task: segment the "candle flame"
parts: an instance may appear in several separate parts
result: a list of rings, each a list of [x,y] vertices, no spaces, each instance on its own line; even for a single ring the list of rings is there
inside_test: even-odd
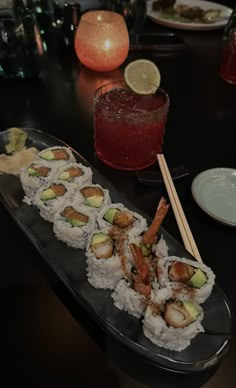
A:
[[[104,43],[104,47],[107,51],[108,50],[111,48],[112,44],[110,40],[111,39],[106,39]]]

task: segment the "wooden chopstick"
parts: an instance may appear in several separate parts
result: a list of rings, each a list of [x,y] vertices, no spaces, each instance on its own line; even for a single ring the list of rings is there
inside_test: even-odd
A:
[[[188,223],[186,218],[181,204],[177,193],[166,162],[165,158],[163,154],[157,154],[157,158],[162,175],[165,185],[169,198],[179,229],[182,238],[185,246],[186,250],[194,256],[197,261],[202,262],[202,260],[194,239]]]

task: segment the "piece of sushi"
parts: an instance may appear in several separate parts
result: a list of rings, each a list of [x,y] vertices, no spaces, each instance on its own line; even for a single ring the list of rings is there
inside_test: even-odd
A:
[[[133,238],[141,234],[147,227],[147,223],[145,218],[139,214],[128,209],[121,203],[113,203],[104,207],[98,215],[98,225],[100,229],[112,229],[116,231],[125,231],[129,237],[129,238]]]
[[[94,212],[98,214],[104,207],[110,205],[111,201],[110,195],[108,190],[103,188],[101,185],[97,184],[85,184],[77,190],[76,191],[76,199],[81,203],[88,207],[89,210]]]
[[[65,182],[70,183],[68,184],[74,185],[74,189],[81,187],[85,184],[90,184],[92,181],[92,170],[91,168],[86,166],[81,163],[67,163],[59,168],[55,176],[55,177],[58,181]]]
[[[39,189],[48,185],[53,179],[57,170],[55,167],[51,166],[46,162],[42,161],[34,161],[29,167],[20,169],[20,180],[24,191],[26,196],[30,199],[33,204],[34,202],[35,194]]]
[[[159,240],[158,240],[156,244],[153,244],[152,249],[153,254],[157,257],[157,258],[162,259],[166,258],[168,256],[169,248],[163,236],[161,236]]]
[[[205,264],[185,258],[181,258],[174,256],[170,256],[166,258],[158,261],[157,271],[158,273],[158,280],[161,286],[169,288],[175,297],[181,300],[194,300],[198,303],[203,303],[211,294],[215,281],[215,276],[212,270]]]
[[[135,243],[142,248],[142,253],[143,251],[144,256],[149,256],[153,261],[153,262],[165,257],[168,255],[168,247],[165,240],[159,233],[160,227],[167,213],[169,208],[169,204],[167,204],[166,200],[162,197],[159,202],[155,215],[150,225],[139,235],[130,239],[130,241]]]
[[[82,205],[75,202],[67,201],[56,213],[54,216],[53,229],[55,236],[60,240],[64,242],[69,246],[78,249],[82,249],[86,247],[89,237],[95,227],[96,220],[86,207]]]
[[[204,316],[203,310],[199,304],[190,300],[182,301],[173,299],[171,291],[166,288],[161,289],[152,293],[151,299],[148,307],[147,307],[143,321],[143,330],[144,334],[150,341],[159,346],[170,350],[181,351],[190,345],[192,339],[199,333],[205,331],[201,323]]]
[[[43,160],[48,162],[53,165],[60,166],[64,165],[65,163],[72,162],[76,162],[75,155],[74,157],[73,153],[69,147],[59,146],[55,146],[44,149],[37,154],[37,158],[40,160]]]
[[[117,249],[116,244],[112,237],[108,234],[106,229],[100,230],[94,230],[89,239],[88,244],[86,249],[87,265],[87,272],[88,280],[91,285],[96,288],[107,289],[114,289],[117,283],[123,276],[122,262],[121,261],[120,253]]]
[[[72,201],[74,194],[74,192],[69,185],[65,182],[61,184],[61,181],[54,180],[48,185],[38,190],[35,195],[34,203],[38,208],[41,216],[46,220],[53,223],[55,213],[60,209],[61,209],[66,201]]]
[[[143,256],[142,248],[134,243],[131,243],[129,246],[134,260],[134,264],[131,268],[130,273],[126,272],[126,278],[121,280],[117,285],[112,295],[114,301],[114,305],[118,308],[125,311],[134,316],[140,318],[144,313],[147,306],[149,302],[152,290],[158,288],[158,283],[157,285],[155,274],[153,270],[152,263],[148,257]]]
[[[118,309],[123,310],[137,318],[139,318],[144,315],[144,313],[147,307],[147,302],[145,296],[135,291],[132,287],[131,282],[127,279],[121,279],[118,283],[113,292],[111,296],[113,300],[114,304]]]

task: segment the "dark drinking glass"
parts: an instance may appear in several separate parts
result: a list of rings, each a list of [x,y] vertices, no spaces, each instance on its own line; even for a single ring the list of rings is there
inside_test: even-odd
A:
[[[44,53],[44,45],[34,15],[26,12],[26,13],[14,17],[0,18],[0,77],[6,79],[26,79],[38,76],[43,65]]]

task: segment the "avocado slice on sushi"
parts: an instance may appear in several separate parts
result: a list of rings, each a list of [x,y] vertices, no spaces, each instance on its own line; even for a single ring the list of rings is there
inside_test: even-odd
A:
[[[33,176],[39,176],[40,175],[39,172],[34,169],[35,168],[30,167],[27,169],[28,175]]]
[[[196,304],[190,301],[183,301],[185,302],[177,301],[171,301],[167,303],[165,307],[164,318],[164,319],[169,326],[172,326],[176,328],[184,328],[193,322],[197,320],[199,314],[198,309]]]
[[[113,242],[110,236],[102,232],[97,232],[99,233],[94,233],[91,240],[91,250],[97,259],[102,259],[100,258],[106,259],[110,258],[113,254]]]
[[[107,234],[100,232],[98,233],[96,233],[92,236],[91,245],[98,244],[102,243],[108,240],[111,240],[110,236],[107,235]]]
[[[93,207],[97,208],[101,207],[102,203],[104,199],[104,197],[103,196],[95,195],[87,198],[86,197],[85,203],[90,206]]]
[[[54,159],[54,154],[53,152],[49,150],[50,151],[46,151],[40,154],[40,157],[43,159],[50,161]]]
[[[119,210],[115,208],[109,208],[105,213],[103,217],[105,220],[112,224],[113,224],[113,221],[116,214]]]
[[[151,252],[150,246],[149,248],[147,245],[145,245],[141,244],[141,246],[142,252],[144,256],[149,256]]]
[[[80,227],[85,225],[86,223],[86,222],[79,220],[75,218],[70,219],[69,221],[73,227]]]
[[[41,198],[44,202],[45,201],[56,198],[56,194],[51,188],[47,188],[49,189],[45,189],[42,193]]]
[[[64,180],[68,180],[70,177],[70,173],[68,171],[64,171],[59,175],[59,179]]]
[[[191,317],[193,321],[197,320],[198,316],[199,316],[199,312],[197,308],[196,304],[190,301],[184,301],[183,304],[184,307],[187,311]]]
[[[193,276],[191,277],[187,283],[187,285],[191,286],[195,288],[199,288],[203,286],[207,281],[207,277],[205,273],[200,269],[197,269]]]

